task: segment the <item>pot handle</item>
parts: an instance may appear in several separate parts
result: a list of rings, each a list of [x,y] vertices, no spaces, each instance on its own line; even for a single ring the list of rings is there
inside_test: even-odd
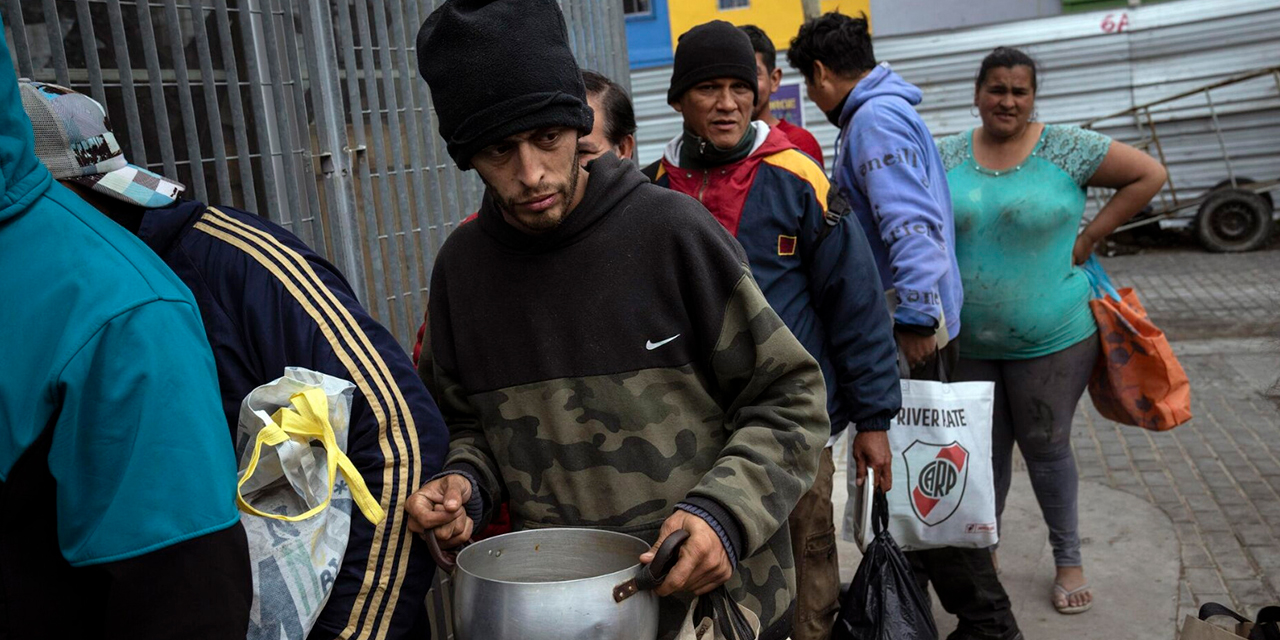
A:
[[[446,551],[441,548],[436,537],[432,531],[428,530],[420,534],[426,541],[431,555],[437,566],[448,574],[452,574],[456,567],[457,552],[453,551]],[[468,543],[464,543],[464,547]]]
[[[689,533],[682,529],[669,534],[657,551],[654,558],[649,564],[642,567],[638,575],[633,579],[618,585],[614,588],[613,595],[616,602],[621,602],[637,592],[645,590],[652,590],[661,584],[679,559],[678,549],[689,539]]]

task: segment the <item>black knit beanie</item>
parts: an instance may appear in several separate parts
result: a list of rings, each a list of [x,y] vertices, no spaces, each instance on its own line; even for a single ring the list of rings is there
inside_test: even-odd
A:
[[[556,0],[449,0],[429,15],[416,37],[419,74],[427,81],[438,120],[439,131],[455,163],[463,170],[471,169],[470,159],[476,152],[511,135],[544,127],[567,126],[589,135],[593,125],[593,114],[586,100],[584,82],[570,48],[565,21]]]
[[[748,35],[729,22],[717,20],[694,27],[680,36],[674,58],[671,84],[668,93],[668,104],[678,102],[683,94],[702,81],[718,78],[733,78],[743,80],[751,87],[755,103],[759,102],[755,53]]]

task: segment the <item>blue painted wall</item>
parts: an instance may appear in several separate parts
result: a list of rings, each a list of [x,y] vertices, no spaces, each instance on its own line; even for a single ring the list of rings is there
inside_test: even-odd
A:
[[[630,65],[631,69],[642,69],[672,64],[673,52],[670,22],[668,11],[667,0],[651,0],[652,11],[649,15],[631,16],[626,17],[626,32]]]

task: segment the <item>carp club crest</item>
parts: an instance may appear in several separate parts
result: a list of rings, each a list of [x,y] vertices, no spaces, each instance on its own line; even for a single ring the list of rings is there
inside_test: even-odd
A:
[[[930,527],[948,520],[958,509],[966,489],[969,465],[969,451],[957,442],[945,444],[929,443],[917,440],[902,452],[906,467],[910,503],[918,519]]]

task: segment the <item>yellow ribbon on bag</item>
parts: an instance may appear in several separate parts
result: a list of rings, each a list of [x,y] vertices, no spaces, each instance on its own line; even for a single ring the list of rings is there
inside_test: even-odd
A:
[[[317,514],[330,504],[336,475],[340,471],[348,483],[353,499],[366,519],[376,525],[385,518],[385,512],[371,494],[355,466],[337,444],[335,434],[328,418],[328,401],[323,389],[311,388],[291,395],[290,402],[292,406],[279,409],[272,417],[272,423],[265,425],[256,435],[253,453],[243,476],[237,484],[236,504],[244,511],[258,516],[292,522],[302,521]],[[323,503],[300,515],[294,516],[264,513],[249,505],[241,493],[241,488],[255,472],[263,446],[276,446],[292,438],[305,443],[313,439],[321,440],[327,453],[328,495]]]

